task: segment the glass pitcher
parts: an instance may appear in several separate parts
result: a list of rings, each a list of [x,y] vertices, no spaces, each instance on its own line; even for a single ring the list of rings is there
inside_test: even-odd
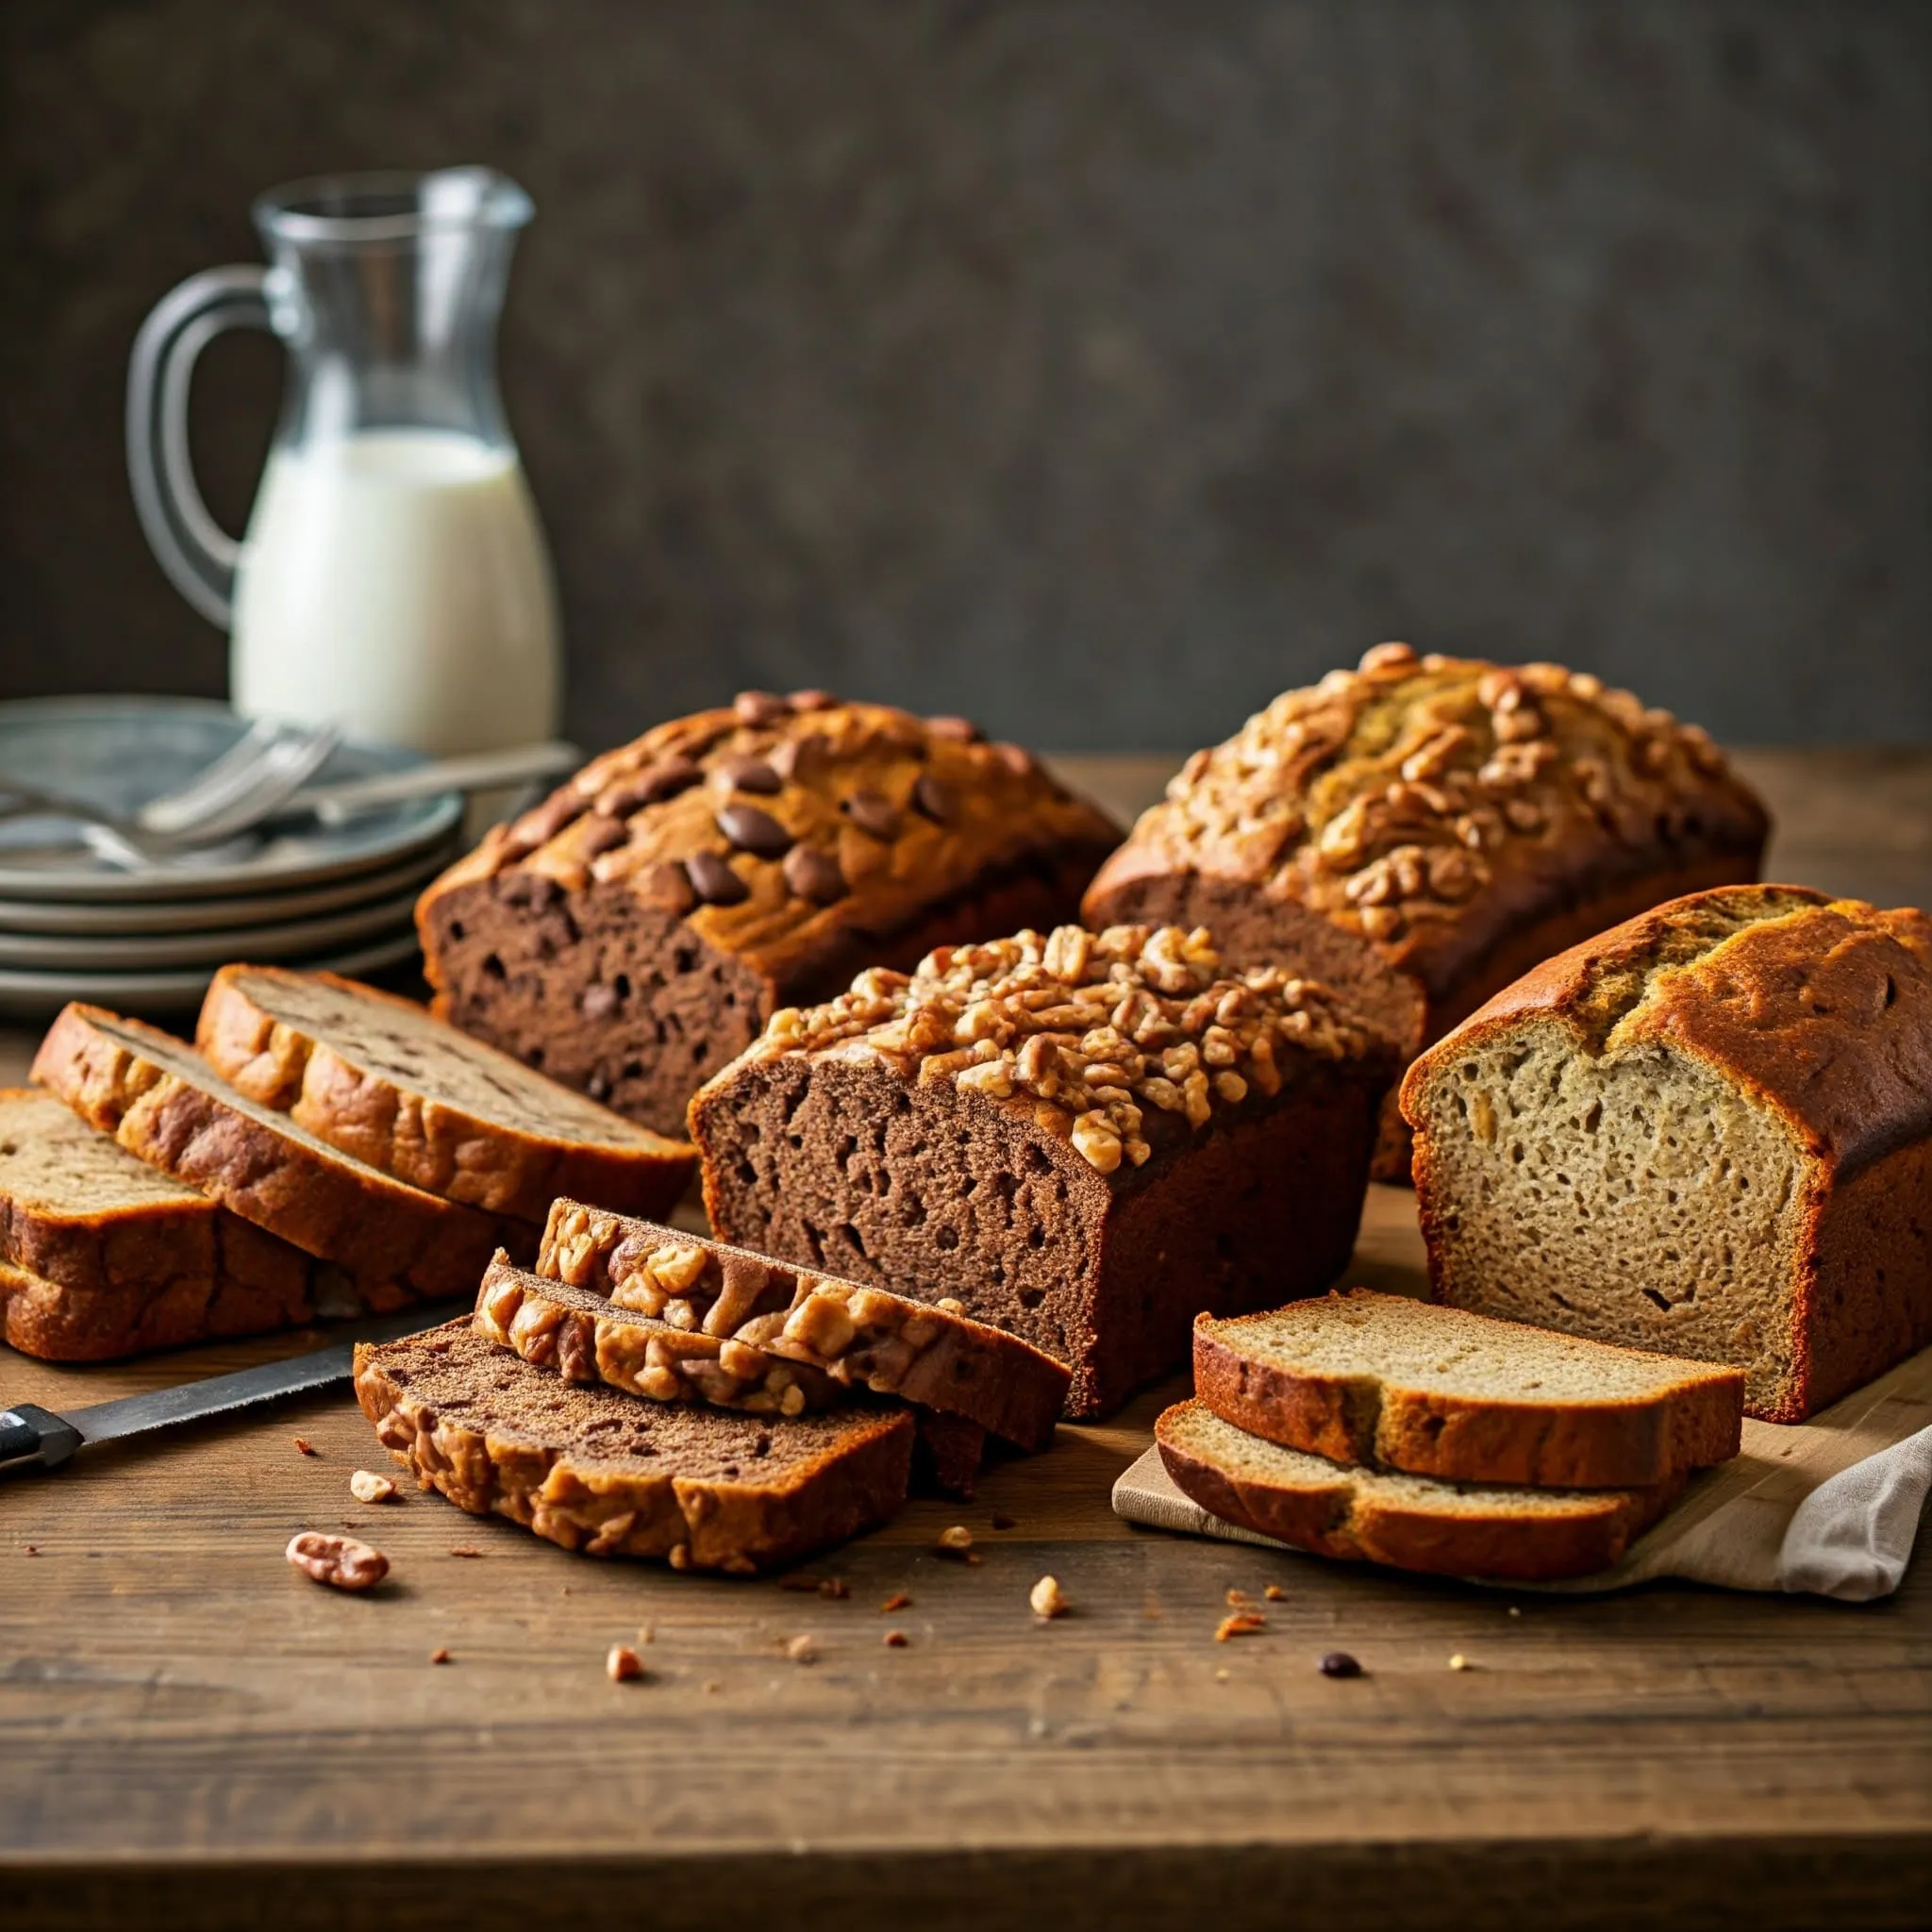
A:
[[[533,214],[527,195],[491,169],[458,168],[423,175],[357,175],[298,182],[262,195],[253,210],[272,265],[226,267],[192,276],[161,300],[138,335],[130,365],[126,449],[137,511],[159,563],[196,609],[231,631],[231,700],[242,714],[341,724],[353,735],[449,755],[551,737],[559,724],[561,660],[555,589],[544,541],[495,381],[495,331],[517,233]],[[215,335],[238,325],[269,328],[291,355],[284,406],[244,538],[239,543],[213,522],[191,474],[186,422],[193,362]]]

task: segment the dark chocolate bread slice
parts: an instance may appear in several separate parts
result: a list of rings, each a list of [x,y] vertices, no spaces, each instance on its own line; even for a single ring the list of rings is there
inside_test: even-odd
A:
[[[1074,916],[1080,891],[1119,837],[1119,829],[1015,745],[989,743],[970,723],[806,693],[743,692],[733,706],[671,721],[595,760],[538,808],[495,832],[424,893],[417,914],[438,1015],[667,1135],[682,1136],[687,1102],[698,1085],[752,1041],[774,1008],[831,996],[865,965],[908,966],[943,941]]]
[[[1026,1451],[1041,1450],[1050,1441],[1071,1379],[1067,1366],[1028,1342],[967,1316],[955,1303],[934,1305],[825,1275],[645,1221],[610,1214],[567,1199],[554,1204],[538,1257],[537,1274],[591,1291],[624,1307],[735,1341],[791,1361],[812,1365],[837,1384],[889,1396],[966,1422]],[[963,1466],[966,1440],[954,1431],[946,1462],[956,1473]]]
[[[712,1227],[746,1246],[931,1302],[955,1299],[972,1316],[1022,1336],[1074,1367],[1067,1414],[1098,1416],[1184,1359],[1195,1312],[1237,1313],[1324,1289],[1347,1261],[1360,1215],[1377,1105],[1393,1069],[1390,1046],[1318,985],[1269,969],[1224,974],[1207,934],[1171,928],[1062,929],[937,951],[913,976],[871,971],[830,1006],[775,1014],[763,1039],[698,1094],[691,1113]]]
[[[1380,1473],[1344,1465],[1246,1433],[1194,1400],[1167,1408],[1157,1420],[1155,1434],[1163,1465],[1178,1489],[1213,1516],[1317,1554],[1436,1574],[1540,1581],[1591,1574],[1611,1566],[1683,1491],[1685,1474],[1641,1488],[1561,1491],[1455,1483],[1404,1473]]]
[[[644,1403],[613,1390],[574,1385],[499,1348],[461,1320],[400,1341],[357,1348],[355,1384],[358,1402],[395,1459],[471,1514],[502,1514],[563,1547],[590,1555],[660,1557],[675,1567],[744,1574],[782,1567],[819,1548],[858,1534],[889,1519],[907,1492],[913,1434],[911,1413],[902,1409],[855,1409],[792,1419],[760,1418],[706,1407]]]
[[[321,1141],[288,1118],[233,1090],[191,1046],[159,1029],[76,1003],[59,1014],[37,1053],[32,1074],[95,1128],[153,1167],[201,1191],[236,1214],[339,1270],[357,1303],[377,1311],[417,1299],[471,1292],[495,1246],[526,1252],[535,1231],[408,1186]]]

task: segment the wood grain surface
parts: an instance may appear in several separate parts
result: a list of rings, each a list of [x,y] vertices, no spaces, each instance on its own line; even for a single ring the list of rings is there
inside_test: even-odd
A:
[[[430,1493],[365,1507],[347,1491],[353,1470],[389,1466],[346,1391],[153,1442],[88,1452],[63,1472],[0,1482],[0,1915],[18,1926],[665,1925],[1358,1925],[1924,1924],[1932,1896],[1932,1567],[1922,1561],[1895,1599],[1860,1607],[1657,1586],[1619,1599],[1510,1598],[1457,1585],[1130,1529],[1107,1499],[1171,1388],[1100,1426],[1063,1429],[1046,1456],[996,1466],[971,1505],[913,1502],[887,1529],[806,1567],[841,1595],[574,1558],[505,1523],[467,1518]],[[1900,879],[1890,898],[1932,896],[1932,759],[1878,772],[1875,823],[1857,766],[1795,758],[1792,787],[1814,786],[1807,882]],[[79,1372],[0,1355],[0,1399],[66,1407],[312,1345],[288,1337]],[[365,1599],[309,1584],[281,1556],[296,1529],[347,1527],[390,1554],[391,1579]],[[1374,1189],[1352,1277],[1384,1287],[1412,1283],[1421,1249],[1405,1192]],[[1123,762],[1080,774],[1128,804],[1160,770]],[[1230,1589],[1258,1600],[1262,1633],[1217,1644]],[[1058,1578],[1073,1612],[1041,1624],[1026,1594],[1042,1574]],[[646,1678],[608,1682],[606,1650],[638,1642]],[[941,1555],[938,1532],[956,1521],[974,1530],[977,1565]],[[1324,1678],[1316,1662],[1340,1648],[1362,1661],[1360,1679]],[[787,1642],[812,1635],[818,1660],[792,1662]]]

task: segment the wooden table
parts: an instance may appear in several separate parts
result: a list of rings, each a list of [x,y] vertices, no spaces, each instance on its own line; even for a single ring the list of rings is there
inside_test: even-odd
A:
[[[0,1486],[0,1919],[19,1927],[170,1924],[480,1928],[533,1924],[967,1925],[1628,1926],[1653,1917],[1770,1926],[1923,1924],[1932,1913],[1932,1562],[1889,1602],[1859,1607],[1663,1587],[1600,1601],[1518,1596],[1130,1529],[1107,1507],[1111,1480],[1143,1446],[1161,1391],[1105,1426],[1064,1429],[1049,1455],[995,1470],[972,1506],[915,1502],[890,1527],[809,1567],[850,1593],[829,1596],[571,1557],[504,1523],[466,1519],[432,1494],[370,1509],[349,1498],[348,1474],[384,1461],[346,1393]],[[1748,760],[1786,823],[1772,873],[1897,902],[1932,900],[1932,758],[1772,754]],[[257,1359],[295,1345],[288,1338],[93,1372],[0,1362],[0,1395],[67,1407]],[[349,1525],[382,1544],[393,1581],[368,1600],[317,1590],[282,1560],[292,1531]],[[1420,1249],[1407,1195],[1374,1190],[1356,1272],[1369,1281],[1411,1280]],[[1078,764],[1074,774],[1124,808],[1160,780],[1161,762]],[[1226,1591],[1273,1586],[1263,1635],[1217,1645]],[[643,1628],[647,1682],[608,1682],[605,1651]],[[969,1567],[935,1552],[941,1528],[968,1524],[984,1560]],[[1074,1610],[1041,1625],[1026,1592],[1050,1572]],[[1316,1658],[1341,1647],[1367,1666],[1357,1681],[1323,1678]],[[30,1041],[0,1040],[0,1074],[16,1076]],[[810,1632],[819,1661],[791,1662],[786,1640]]]

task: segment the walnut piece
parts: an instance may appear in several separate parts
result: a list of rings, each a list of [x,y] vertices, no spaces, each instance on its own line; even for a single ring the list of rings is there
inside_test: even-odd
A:
[[[1066,1614],[1072,1606],[1055,1577],[1049,1574],[1041,1577],[1033,1587],[1029,1594],[1029,1603],[1036,1616],[1043,1620],[1051,1620]]]
[[[349,1591],[368,1591],[388,1574],[390,1561],[380,1551],[346,1536],[309,1531],[297,1534],[287,1546],[285,1554],[289,1562],[317,1582]]]

